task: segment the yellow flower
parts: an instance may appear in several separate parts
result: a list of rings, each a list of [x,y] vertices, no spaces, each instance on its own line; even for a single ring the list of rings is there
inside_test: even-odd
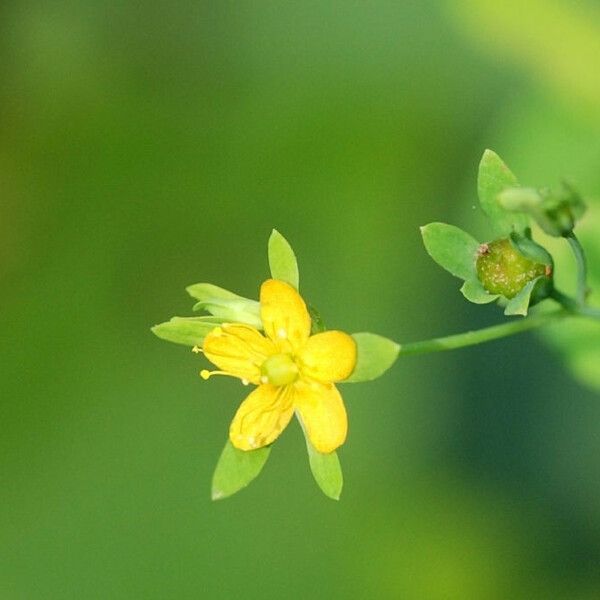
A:
[[[312,445],[320,453],[330,453],[345,442],[347,431],[347,416],[341,395],[333,383],[347,379],[356,365],[356,345],[352,337],[340,331],[328,331],[310,336],[311,319],[303,299],[292,286],[280,280],[270,279],[262,284],[260,292],[260,312],[265,336],[253,327],[243,324],[223,324],[210,332],[203,342],[203,353],[220,371],[202,371],[201,376],[206,379],[213,374],[228,374],[258,386],[241,404],[231,424],[229,433],[232,444],[242,450],[253,450],[270,444],[280,435],[296,411]]]

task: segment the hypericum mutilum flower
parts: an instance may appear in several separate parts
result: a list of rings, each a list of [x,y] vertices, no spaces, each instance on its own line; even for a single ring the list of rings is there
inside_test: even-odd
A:
[[[346,379],[354,370],[357,355],[356,344],[351,335],[338,331],[327,331],[311,336],[311,319],[304,300],[292,286],[280,280],[270,279],[262,284],[260,292],[260,313],[265,336],[253,327],[245,324],[221,324],[206,336],[202,349],[205,355],[220,371],[202,371],[201,376],[206,379],[214,374],[230,375],[257,386],[241,404],[231,424],[229,434],[232,445],[242,450],[252,450],[271,444],[280,434],[296,412],[311,443],[318,452],[330,453],[344,443],[347,433],[347,416],[341,396],[334,383]]]

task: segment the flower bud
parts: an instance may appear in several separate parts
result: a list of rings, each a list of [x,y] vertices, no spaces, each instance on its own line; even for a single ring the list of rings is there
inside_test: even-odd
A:
[[[197,283],[187,287],[186,290],[190,295],[198,301],[193,308],[194,311],[198,311],[203,310],[216,317],[229,322],[246,324],[262,330],[262,322],[260,316],[260,306],[259,302],[238,295],[225,289],[215,285],[207,283]]]
[[[521,253],[509,239],[500,239],[480,246],[477,254],[476,269],[479,280],[487,291],[491,294],[499,294],[510,300],[516,296],[527,283],[539,277],[543,276],[551,280],[552,272],[552,264],[546,264],[533,260]]]
[[[581,217],[585,211],[585,204],[577,192],[564,182],[562,188],[557,192],[546,189],[538,190],[530,188],[509,188],[500,193],[498,200],[501,206],[507,210],[528,213],[546,233],[555,237],[567,236],[572,232],[577,219]]]

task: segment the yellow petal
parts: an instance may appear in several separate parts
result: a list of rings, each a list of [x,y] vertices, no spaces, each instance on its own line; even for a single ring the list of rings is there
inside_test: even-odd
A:
[[[261,318],[266,335],[277,344],[281,351],[286,352],[290,350],[295,351],[303,346],[310,334],[311,320],[304,301],[295,289],[284,281],[269,279],[262,284],[260,293],[261,313]]]
[[[267,357],[277,352],[273,343],[262,335],[255,329],[247,325],[235,324],[223,324],[210,332],[206,337],[203,344],[203,350],[207,358],[221,370],[254,384],[259,384],[261,375],[260,367]]]
[[[305,345],[300,350],[297,357],[299,364],[301,375],[324,382],[332,382],[344,380],[351,374],[355,367],[357,354],[356,344],[353,338],[344,332],[332,330],[317,334],[309,338]]]
[[[289,422],[293,414],[291,387],[276,387],[268,384],[259,386],[241,404],[231,424],[229,433],[232,444],[242,450],[253,450],[272,443],[280,434]]]
[[[344,443],[347,433],[347,417],[344,405],[340,394],[336,387],[332,384],[297,382],[294,386],[294,404],[302,421],[309,440],[316,450],[322,453],[330,453]]]

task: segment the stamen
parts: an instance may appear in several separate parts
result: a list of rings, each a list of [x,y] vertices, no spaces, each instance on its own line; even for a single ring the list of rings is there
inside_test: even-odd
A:
[[[277,330],[277,337],[281,339],[287,339],[287,332],[285,328],[281,328]]]
[[[231,377],[238,378],[237,376],[227,372],[223,371],[209,371],[205,369],[203,369],[200,373],[201,378],[205,380],[208,380],[211,376],[216,375],[230,376]]]
[[[202,348],[196,345],[192,348],[192,352],[196,354],[204,352]]]
[[[270,381],[269,380],[268,376],[264,375],[262,377],[261,375],[260,381],[262,384],[266,384]]]
[[[241,381],[244,386],[250,385],[249,384],[249,380],[248,380],[244,378]]]

